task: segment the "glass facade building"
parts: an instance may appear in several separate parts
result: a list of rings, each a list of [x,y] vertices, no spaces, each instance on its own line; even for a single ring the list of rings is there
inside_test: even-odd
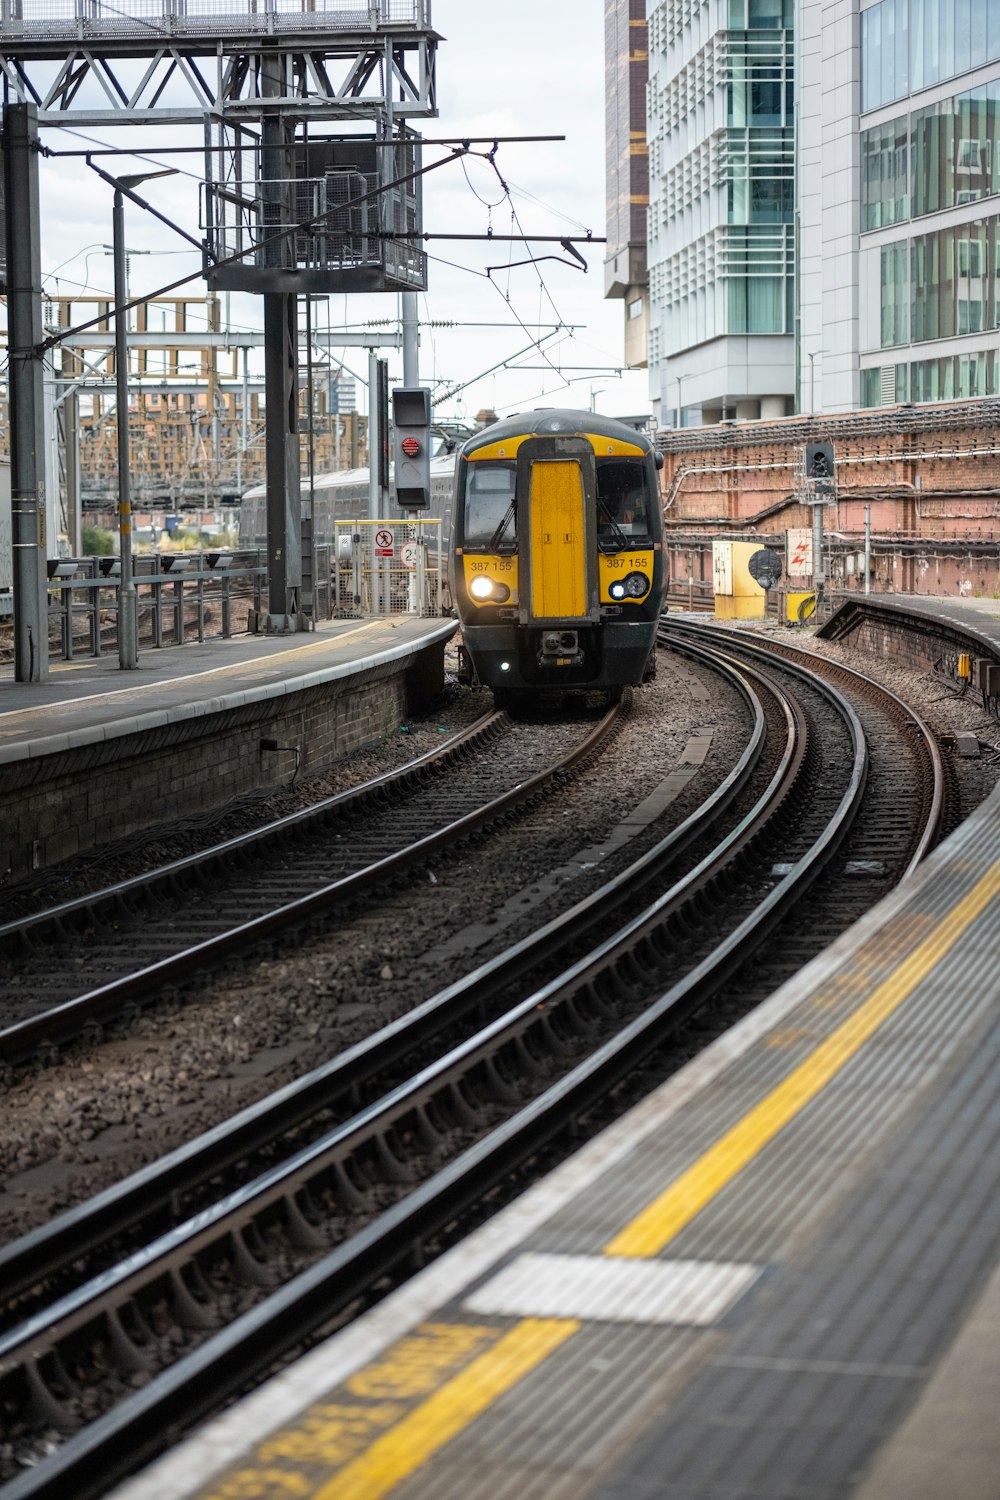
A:
[[[862,323],[860,400],[863,406],[991,395],[1000,391],[1000,219],[1000,0],[880,0],[861,12],[860,229],[862,303],[869,311]]]
[[[649,76],[647,96],[650,184],[647,251],[650,280],[650,390],[662,424],[785,414],[794,391],[795,175],[794,0],[648,0]]]

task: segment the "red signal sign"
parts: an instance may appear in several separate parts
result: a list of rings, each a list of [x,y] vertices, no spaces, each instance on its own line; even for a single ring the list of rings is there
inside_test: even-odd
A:
[[[410,436],[403,439],[401,446],[402,452],[409,458],[413,458],[419,455],[421,450],[419,442],[417,438]]]

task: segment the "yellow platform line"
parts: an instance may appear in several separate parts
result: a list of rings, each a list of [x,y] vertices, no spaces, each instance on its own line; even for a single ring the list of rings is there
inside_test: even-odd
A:
[[[371,1446],[313,1493],[313,1500],[379,1500],[423,1464],[580,1328],[578,1320],[528,1319],[521,1322]]]
[[[819,1092],[850,1061],[869,1037],[895,1012],[1000,892],[1000,861],[989,870],[939,924],[858,1009],[804,1060],[796,1069],[603,1247],[608,1256],[645,1257],[657,1255]]]

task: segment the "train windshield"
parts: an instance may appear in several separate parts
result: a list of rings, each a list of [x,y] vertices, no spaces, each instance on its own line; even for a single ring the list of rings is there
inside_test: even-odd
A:
[[[516,462],[512,460],[480,460],[467,463],[464,511],[464,546],[466,550],[513,550],[516,546],[515,507]]]
[[[627,547],[651,544],[649,492],[645,460],[641,458],[598,457],[596,461],[598,540],[599,549],[606,552],[618,551]]]

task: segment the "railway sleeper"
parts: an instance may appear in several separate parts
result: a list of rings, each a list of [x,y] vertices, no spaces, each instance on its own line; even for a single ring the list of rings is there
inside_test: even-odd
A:
[[[337,1200],[343,1210],[360,1210],[367,1207],[368,1201],[367,1193],[353,1180],[347,1162],[338,1162],[333,1164],[331,1173]]]
[[[153,1335],[133,1300],[124,1304],[120,1309],[108,1309],[104,1315],[108,1331],[111,1352],[117,1368],[127,1374],[148,1373],[154,1369],[155,1359],[145,1350],[154,1348]],[[130,1326],[126,1328],[126,1318]]]
[[[564,1001],[563,1012],[566,1018],[571,1035],[578,1041],[596,1034],[601,1028],[600,1020],[583,1001],[585,992],[581,990],[575,992]]]
[[[528,1048],[526,1037],[520,1033],[511,1039],[509,1046],[511,1052],[516,1061],[518,1071],[531,1079],[536,1080],[542,1077],[547,1070],[545,1063]]]
[[[428,1152],[436,1150],[441,1144],[444,1134],[436,1128],[429,1113],[427,1105],[418,1103],[413,1112],[413,1127],[414,1139],[419,1149]]]
[[[502,1103],[515,1104],[520,1102],[521,1096],[514,1084],[506,1077],[499,1065],[499,1060],[497,1056],[491,1056],[483,1060],[482,1069],[491,1095],[496,1102]]]
[[[379,1174],[384,1180],[401,1184],[410,1184],[415,1180],[412,1168],[405,1163],[395,1149],[397,1138],[395,1130],[375,1135],[373,1143]]]
[[[457,1125],[473,1128],[478,1127],[480,1123],[480,1115],[478,1111],[466,1097],[461,1088],[462,1080],[457,1080],[450,1083],[443,1092],[447,1100],[448,1106],[452,1111]]]
[[[231,1231],[229,1237],[232,1254],[232,1267],[235,1278],[246,1285],[271,1290],[278,1284],[278,1277],[268,1262],[267,1253],[256,1225],[252,1221]]]
[[[25,1418],[50,1427],[61,1433],[70,1434],[78,1429],[79,1423],[64,1403],[64,1399],[71,1400],[77,1392],[77,1388],[69,1376],[58,1355],[50,1350],[39,1360],[31,1359],[23,1369],[27,1390]]]
[[[205,1330],[220,1327],[221,1320],[217,1312],[213,1309],[211,1295],[195,1262],[182,1268],[174,1268],[170,1270],[171,1306],[173,1315],[181,1327],[194,1330]]]
[[[532,1033],[539,1032],[544,1037],[547,1054],[567,1061],[576,1055],[579,1049],[565,1033],[561,1025],[564,1019],[564,1008],[561,1004],[556,1011],[550,1008],[536,1018]]]
[[[307,1190],[302,1189],[297,1192],[288,1194],[284,1199],[285,1227],[289,1240],[294,1247],[305,1251],[327,1249],[330,1241],[320,1227],[321,1218]]]

